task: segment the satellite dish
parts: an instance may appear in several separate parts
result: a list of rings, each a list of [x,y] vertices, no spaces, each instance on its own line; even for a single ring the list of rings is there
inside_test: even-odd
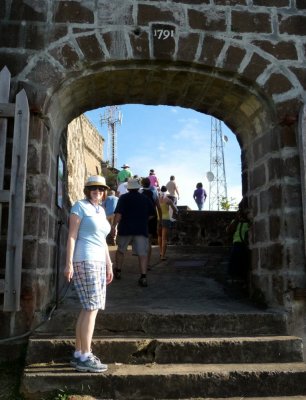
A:
[[[223,140],[226,144],[228,142],[228,138],[225,134],[223,137]]]
[[[214,174],[210,171],[206,173],[206,176],[209,182],[212,182],[214,179]]]

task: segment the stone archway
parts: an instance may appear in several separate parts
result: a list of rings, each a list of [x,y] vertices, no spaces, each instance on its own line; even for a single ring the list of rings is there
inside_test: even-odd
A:
[[[26,225],[24,244],[25,249],[23,286],[32,310],[44,308],[53,293],[55,234],[58,219],[67,220],[66,209],[59,210],[54,206],[55,191],[56,157],[65,147],[65,130],[68,123],[82,112],[104,105],[131,103],[170,105],[179,105],[210,114],[224,121],[237,136],[242,152],[242,175],[243,193],[249,197],[254,219],[252,230],[252,266],[254,287],[260,288],[271,305],[285,307],[288,300],[286,293],[296,286],[303,287],[305,283],[301,185],[298,147],[296,141],[297,117],[300,107],[305,100],[305,8],[303,0],[268,1],[264,6],[262,0],[240,1],[210,0],[204,1],[177,0],[173,2],[156,1],[121,0],[115,3],[104,0],[89,3],[85,0],[77,1],[20,2],[7,0],[0,13],[3,19],[0,54],[2,59],[14,73],[15,88],[24,87],[30,99],[31,121],[26,213],[31,224]]]

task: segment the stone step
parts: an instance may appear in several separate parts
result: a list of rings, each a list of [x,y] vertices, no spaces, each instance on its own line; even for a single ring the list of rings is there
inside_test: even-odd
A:
[[[150,364],[140,365],[110,364],[107,372],[103,374],[78,373],[67,364],[49,363],[51,364],[34,364],[25,368],[21,389],[26,399],[38,400],[57,393],[61,390],[66,393],[88,395],[94,396],[100,399],[174,399],[207,397],[212,398],[219,397],[223,398],[230,397],[287,396],[306,396],[306,365],[302,363],[244,364]]]
[[[160,364],[181,363],[244,363],[299,362],[303,361],[302,339],[296,337],[286,336],[274,336],[270,337],[246,337],[224,338],[184,338],[180,337],[170,338],[94,338],[93,343],[93,353],[106,363],[115,362],[129,364],[135,364],[156,363]],[[74,338],[32,338],[28,342],[27,364],[54,362],[66,362],[70,359],[74,345]]]
[[[95,328],[95,335],[100,336],[108,336],[121,334],[138,336],[157,335],[189,335],[212,337],[275,335],[287,335],[287,321],[286,314],[275,312],[253,311],[255,312],[215,313],[202,314],[186,313],[159,313],[137,312],[104,312],[98,313]],[[65,309],[56,311],[52,319],[36,331],[40,333],[45,333],[49,335],[74,336],[75,325],[79,310],[74,309],[70,310]]]

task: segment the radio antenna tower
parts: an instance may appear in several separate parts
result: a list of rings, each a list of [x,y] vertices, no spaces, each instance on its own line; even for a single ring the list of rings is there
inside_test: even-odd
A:
[[[116,168],[117,164],[117,133],[116,124],[122,124],[122,113],[120,110],[119,106],[110,106],[107,107],[103,116],[100,116],[100,122],[103,127],[103,123],[107,123],[108,127],[108,158],[110,162],[111,167]]]
[[[223,197],[227,199],[227,188],[225,168],[224,155],[224,143],[228,141],[227,136],[223,136],[222,133],[221,121],[213,117],[211,119],[211,137],[210,160],[210,170],[207,174],[207,178],[209,181],[209,210],[220,210],[220,202]]]

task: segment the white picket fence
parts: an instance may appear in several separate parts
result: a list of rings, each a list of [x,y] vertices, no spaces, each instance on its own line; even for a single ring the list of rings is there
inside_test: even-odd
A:
[[[23,234],[24,220],[26,180],[29,122],[30,116],[27,95],[23,89],[17,95],[14,103],[9,103],[9,99],[11,75],[6,66],[0,71],[0,229],[2,226],[2,203],[9,203],[9,210],[7,240],[5,272],[4,278],[0,282],[0,292],[4,293],[3,311],[11,312],[20,311],[20,305],[21,279],[22,267]],[[13,140],[10,179],[10,190],[3,190],[5,168],[5,163],[7,144],[7,127],[9,118],[14,118],[14,123]],[[3,265],[0,269],[4,269]]]

